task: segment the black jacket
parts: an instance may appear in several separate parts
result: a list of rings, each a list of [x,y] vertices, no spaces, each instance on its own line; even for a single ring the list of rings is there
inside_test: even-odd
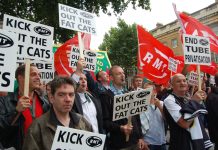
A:
[[[209,93],[206,101],[206,108],[208,112],[208,116],[207,114],[208,120],[208,128],[211,141],[215,143],[217,147],[218,145],[218,87],[214,87],[211,89],[211,93]]]
[[[90,93],[89,96],[93,102],[95,106],[97,112],[97,116],[98,126],[99,133],[103,133],[103,121],[102,110],[100,101],[97,98],[93,97]],[[73,106],[73,110],[78,113],[82,115],[83,115],[83,112],[81,100],[79,94],[76,93],[75,98],[74,104]]]
[[[103,124],[104,128],[109,135],[107,138],[108,142],[110,148],[117,149],[124,148],[137,144],[138,140],[138,139],[143,138],[141,127],[141,123],[140,120],[139,115],[134,116],[132,117],[132,121],[133,129],[132,134],[130,134],[129,140],[130,141],[126,142],[126,137],[124,133],[120,130],[120,126],[122,125],[126,125],[128,122],[128,120],[126,119],[121,119],[116,121],[112,121],[113,111],[113,103],[114,95],[112,91],[110,90],[106,90],[108,91],[103,92],[99,95],[100,97],[102,107],[103,117]]]
[[[18,100],[18,90],[17,90],[13,93],[8,93],[8,95],[3,97],[0,97],[0,141],[4,148],[13,147],[17,148],[16,149],[16,150],[20,150],[22,147],[23,140],[24,138],[24,133],[23,126],[25,119],[24,121],[24,116],[21,114],[13,126],[11,126],[11,124],[15,117],[17,116],[16,107]],[[44,113],[45,112],[49,109],[49,105],[47,100],[46,100],[41,97],[40,98],[36,92],[35,93],[38,97],[42,105],[43,109]]]

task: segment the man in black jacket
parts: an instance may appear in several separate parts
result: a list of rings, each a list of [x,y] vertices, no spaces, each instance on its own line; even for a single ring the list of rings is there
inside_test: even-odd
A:
[[[0,141],[2,144],[4,148],[14,147],[16,150],[20,150],[22,147],[24,136],[27,131],[28,128],[31,124],[34,119],[40,116],[49,109],[48,101],[38,95],[35,91],[39,87],[40,83],[40,79],[39,72],[36,66],[32,65],[30,66],[29,87],[29,96],[24,96],[24,89],[25,69],[25,65],[22,65],[18,67],[16,71],[15,76],[18,82],[18,89],[16,89],[14,93],[8,93],[8,95],[4,97],[0,97]]]
[[[208,113],[208,127],[209,133],[211,140],[211,141],[215,143],[215,150],[218,150],[218,72],[215,76],[215,79],[216,87],[212,87],[211,89],[211,93],[209,93],[206,101],[206,106]]]
[[[86,91],[87,89],[87,79],[85,75],[83,73],[78,76],[80,76],[78,86],[76,90],[75,100],[73,108],[76,112],[84,116],[84,117],[92,126],[94,132],[99,133],[103,133],[103,126],[102,111],[101,104],[99,100]]]
[[[113,111],[113,106],[114,96],[117,95],[124,94],[125,92],[124,86],[125,84],[125,75],[123,69],[119,66],[113,66],[110,70],[110,78],[112,82],[110,89],[109,89],[105,92],[100,95],[102,105],[103,119],[104,129],[107,131],[108,135],[108,149],[111,150],[136,150],[145,148],[146,144],[144,142],[142,133],[141,129],[141,125],[139,115],[133,116],[131,121],[132,125],[129,125],[128,122],[127,118],[118,120],[116,121],[112,121]],[[126,141],[126,136],[129,135],[129,139],[130,140]]]

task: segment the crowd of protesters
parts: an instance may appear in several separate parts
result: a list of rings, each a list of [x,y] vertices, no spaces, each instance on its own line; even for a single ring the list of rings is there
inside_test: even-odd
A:
[[[138,75],[134,76],[132,82],[132,86],[128,91],[125,85],[126,77],[122,68],[116,65],[110,68],[109,74],[103,71],[98,72],[96,76],[96,82],[92,77],[89,72],[82,69],[85,64],[84,59],[80,59],[77,64],[77,68],[71,77],[56,76],[52,81],[46,84],[46,86],[41,85],[40,80],[39,72],[36,66],[31,65],[30,70],[29,96],[24,96],[24,79],[25,65],[19,66],[16,71],[16,79],[18,82],[18,88],[12,93],[0,93],[0,149],[4,149],[12,148],[18,150],[50,150],[52,145],[56,129],[58,125],[107,135],[104,149],[109,150],[185,150],[209,150],[214,144],[216,150],[218,150],[218,74],[215,75],[215,85],[211,86],[205,84],[208,79],[204,78],[203,83],[202,90],[190,90],[186,77],[182,74],[176,74],[169,80],[170,88],[164,88],[163,85],[158,85],[152,82],[143,83],[143,78]],[[116,121],[112,121],[113,111],[114,96],[141,89],[151,88],[153,88],[150,104],[146,111],[132,117],[131,124],[128,124],[128,118],[122,119]],[[167,140],[166,135],[168,130],[170,134],[170,140]],[[128,135],[130,140],[125,140]]]

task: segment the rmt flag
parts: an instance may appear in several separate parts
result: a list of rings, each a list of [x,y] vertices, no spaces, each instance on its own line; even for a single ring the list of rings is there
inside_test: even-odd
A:
[[[142,71],[143,72],[143,76],[154,82],[158,84],[164,84],[168,82],[170,78],[170,72],[168,69],[168,63],[169,57],[173,57],[174,56],[173,51],[169,48],[165,46],[160,42],[154,38],[151,34],[146,31],[142,27],[138,25],[137,28],[139,49],[138,50],[138,69]]]
[[[181,22],[183,26],[186,33],[187,34],[198,36],[208,37],[210,41],[210,48],[212,52],[214,52],[218,53],[218,36],[216,36],[216,35],[209,27],[202,24],[197,20],[196,19],[186,15],[186,14],[178,12],[175,13],[178,13],[181,20]]]

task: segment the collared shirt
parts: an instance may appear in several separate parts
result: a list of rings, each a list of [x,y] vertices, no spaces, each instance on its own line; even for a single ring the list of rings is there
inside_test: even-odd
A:
[[[117,89],[112,83],[110,86],[110,90],[115,94],[113,95],[118,95],[126,93],[125,92],[124,88],[120,89]]]
[[[144,119],[148,121],[147,122],[149,127],[150,128],[145,131],[147,132],[142,134],[144,134],[144,141],[152,145],[161,145],[166,143],[165,129],[164,125],[164,121],[161,113],[159,109],[153,105],[149,105],[147,111],[142,113],[140,116],[140,118],[145,117]],[[145,123],[144,125],[143,119],[141,121],[142,125],[142,129],[145,128],[149,128],[146,126],[144,127]],[[163,102],[161,102],[161,105],[163,105]]]
[[[89,100],[87,100],[84,93],[78,93],[80,97],[82,105],[83,113],[84,118],[92,125],[93,131],[93,132],[98,133],[99,133],[98,126],[97,116],[97,112],[95,106],[90,97],[89,98],[88,96]]]

